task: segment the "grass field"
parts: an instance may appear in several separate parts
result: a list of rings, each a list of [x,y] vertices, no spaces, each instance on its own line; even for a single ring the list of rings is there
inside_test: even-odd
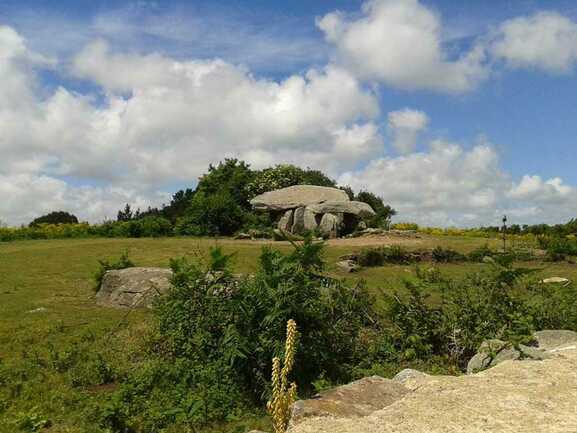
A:
[[[108,392],[110,387],[82,387],[56,369],[43,369],[43,365],[62,356],[58,348],[68,348],[77,344],[100,351],[110,352],[110,357],[123,368],[130,368],[130,361],[124,354],[123,345],[137,344],[149,318],[149,313],[139,311],[129,312],[95,306],[93,274],[97,268],[99,259],[116,259],[124,249],[138,266],[168,266],[169,259],[185,255],[203,255],[213,245],[221,245],[226,253],[235,252],[234,267],[236,272],[249,273],[255,269],[260,250],[267,243],[261,242],[181,238],[164,238],[160,239],[96,239],[25,241],[10,243],[0,243],[0,365],[5,371],[22,376],[18,384],[0,394],[0,432],[18,431],[17,421],[42,424],[45,420],[48,432],[82,432],[88,430],[77,428],[80,419],[86,416],[85,408]],[[334,264],[340,255],[356,251],[363,247],[361,239],[346,241],[331,241],[327,248],[325,257],[331,274],[348,279],[363,279],[375,293],[377,288],[389,291],[402,288],[402,280],[411,276],[414,267],[395,265],[364,269],[357,274],[343,274],[335,269]],[[438,245],[449,247],[461,252],[467,252],[488,242],[483,239],[440,237],[425,237],[405,242],[407,248],[431,248]],[[540,268],[542,277],[563,276],[573,280],[577,278],[577,266],[566,263],[530,263],[523,265]],[[438,265],[444,275],[458,276],[486,265],[468,263]],[[286,243],[278,242],[270,245],[287,250],[293,247]],[[262,427],[264,421],[257,416],[251,427]],[[492,246],[498,247],[498,240],[491,240]],[[0,374],[0,387],[4,386]],[[380,243],[372,239],[370,243]]]

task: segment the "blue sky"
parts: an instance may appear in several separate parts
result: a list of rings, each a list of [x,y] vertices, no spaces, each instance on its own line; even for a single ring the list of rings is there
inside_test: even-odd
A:
[[[343,183],[378,193],[400,211],[399,219],[437,225],[495,224],[502,212],[509,212],[517,223],[562,222],[577,215],[577,171],[573,169],[577,153],[577,91],[575,71],[577,60],[577,4],[572,1],[505,1],[501,2],[432,0],[300,1],[237,0],[216,2],[198,1],[0,1],[0,63],[4,61],[4,77],[0,74],[0,127],[12,128],[0,141],[0,148],[8,156],[0,166],[0,221],[16,225],[55,207],[64,207],[93,222],[112,216],[126,202],[143,207],[160,204],[177,188],[192,185],[208,164],[228,156],[244,158],[257,167],[286,162],[323,169]],[[25,190],[32,193],[29,199],[18,198]]]

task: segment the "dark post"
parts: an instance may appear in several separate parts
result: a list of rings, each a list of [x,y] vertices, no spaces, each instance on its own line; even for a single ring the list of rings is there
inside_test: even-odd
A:
[[[503,246],[503,252],[506,252],[506,231],[507,227],[506,222],[507,224],[507,219],[506,215],[504,215],[502,220],[503,224],[502,228]]]

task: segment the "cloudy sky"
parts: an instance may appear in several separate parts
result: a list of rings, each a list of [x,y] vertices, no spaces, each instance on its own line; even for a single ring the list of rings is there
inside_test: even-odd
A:
[[[0,221],[15,226],[53,209],[67,210],[92,223],[113,217],[125,202],[141,208],[165,202],[177,188],[193,186],[208,165],[229,156],[244,159],[257,168],[285,162],[326,171],[341,183],[377,193],[399,211],[399,218],[433,226],[497,224],[504,212],[516,223],[563,222],[577,215],[577,4],[572,0],[501,0],[498,7],[488,1],[412,0],[249,0],[139,1],[1,0],[0,5]]]

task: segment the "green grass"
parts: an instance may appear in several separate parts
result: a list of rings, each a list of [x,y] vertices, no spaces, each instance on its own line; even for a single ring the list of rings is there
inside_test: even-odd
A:
[[[94,304],[94,283],[92,277],[98,266],[98,259],[116,259],[123,250],[128,250],[130,259],[140,266],[168,266],[170,258],[188,255],[202,256],[214,245],[221,245],[226,253],[235,252],[234,267],[236,272],[249,273],[255,270],[263,242],[181,238],[157,239],[87,239],[24,241],[0,244],[0,367],[12,374],[22,376],[18,383],[2,394],[2,379],[0,375],[0,432],[18,431],[13,421],[22,416],[46,418],[52,422],[52,428],[43,431],[62,432],[87,432],[84,422],[86,410],[95,402],[105,399],[114,384],[84,387],[71,385],[70,373],[62,374],[52,368],[45,368],[46,360],[60,350],[68,350],[76,345],[84,349],[103,353],[107,361],[119,369],[129,369],[131,360],[127,357],[125,347],[139,344],[150,317],[149,312],[135,311],[129,312],[99,307]],[[360,250],[362,246],[332,245],[325,251],[330,274],[350,280],[365,279],[370,289],[389,291],[401,289],[403,279],[412,277],[414,266],[394,265],[364,269],[355,274],[345,274],[337,270],[334,265],[340,255]],[[439,245],[465,253],[485,244],[485,239],[442,237],[438,238],[424,237],[419,244],[411,244],[407,249],[430,248]],[[523,266],[542,268],[542,277],[561,276],[577,280],[577,266],[564,263],[524,263]],[[445,276],[459,276],[483,268],[483,264],[465,263],[437,265]],[[266,428],[266,420],[256,417],[245,424],[252,428]],[[286,243],[270,243],[276,248],[288,250],[292,247]],[[12,403],[10,413],[5,409],[9,403],[1,401],[2,395]],[[492,240],[490,246],[499,247],[499,241]]]

